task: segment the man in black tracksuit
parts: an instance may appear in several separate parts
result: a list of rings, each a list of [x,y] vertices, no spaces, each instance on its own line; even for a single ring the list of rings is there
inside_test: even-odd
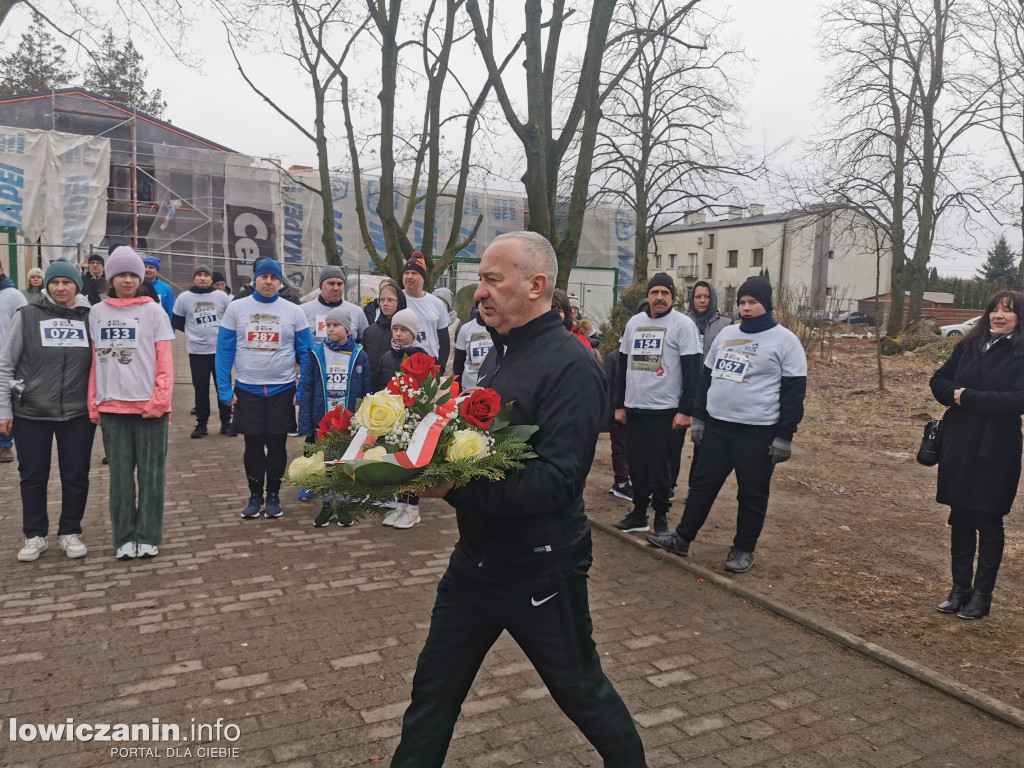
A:
[[[480,371],[479,385],[496,389],[503,403],[514,401],[511,424],[532,424],[540,427],[530,440],[537,457],[500,482],[474,481],[461,489],[438,489],[456,510],[460,539],[438,588],[429,634],[416,666],[411,703],[404,716],[402,738],[390,765],[394,768],[442,767],[458,714],[485,655],[506,629],[536,667],[554,699],[600,753],[607,767],[626,768],[646,766],[642,743],[624,703],[602,671],[592,634],[586,578],[592,561],[591,536],[582,498],[600,427],[608,408],[608,384],[594,356],[565,329],[557,312],[550,309],[557,264],[549,242],[535,233],[521,232],[500,236],[487,248],[480,263],[479,312],[496,342]]]

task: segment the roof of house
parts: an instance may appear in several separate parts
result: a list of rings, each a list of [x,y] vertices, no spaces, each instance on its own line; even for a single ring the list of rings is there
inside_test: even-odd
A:
[[[783,222],[810,215],[814,215],[814,211],[800,210],[785,212],[707,221],[695,224],[671,226],[661,230],[659,235],[727,228],[733,227]]]
[[[954,304],[955,297],[953,293],[925,291],[922,296],[923,300],[932,302],[938,304]],[[875,298],[875,295],[858,299],[858,301],[869,301]],[[911,291],[905,291],[905,295],[909,297]],[[889,296],[888,292],[879,296]]]
[[[0,104],[8,104],[21,101],[31,101],[64,97],[80,97],[94,101],[112,111],[122,113],[125,117],[134,116],[138,119],[144,120],[158,127],[189,139],[210,149],[225,152],[236,153],[235,150],[178,127],[169,122],[133,109],[120,103],[103,98],[97,94],[80,87],[70,87],[46,92],[18,94],[0,97]]]

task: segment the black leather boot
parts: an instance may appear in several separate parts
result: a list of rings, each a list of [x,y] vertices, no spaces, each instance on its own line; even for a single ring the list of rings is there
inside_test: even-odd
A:
[[[971,596],[972,591],[970,586],[959,586],[955,585],[946,600],[936,607],[938,611],[944,613],[957,613],[967,603]]]
[[[991,606],[992,594],[985,594],[975,591],[972,594],[966,605],[957,612],[957,616],[962,619],[981,619],[989,614]]]

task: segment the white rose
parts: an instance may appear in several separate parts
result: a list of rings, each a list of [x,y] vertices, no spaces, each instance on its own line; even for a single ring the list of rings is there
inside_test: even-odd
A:
[[[381,446],[374,446],[364,451],[362,459],[365,460],[380,461],[387,455],[387,451],[385,447]]]
[[[488,455],[488,439],[482,434],[474,430],[465,429],[454,432],[454,442],[447,448],[446,457],[449,462],[460,459],[478,459]]]
[[[373,436],[381,436],[390,433],[398,426],[404,423],[407,413],[401,396],[392,394],[385,391],[381,391],[364,397],[354,419],[362,426],[366,428],[368,433]]]
[[[323,451],[319,451],[308,457],[299,457],[292,461],[288,469],[287,475],[289,480],[293,483],[300,483],[313,476],[326,474],[325,457]]]

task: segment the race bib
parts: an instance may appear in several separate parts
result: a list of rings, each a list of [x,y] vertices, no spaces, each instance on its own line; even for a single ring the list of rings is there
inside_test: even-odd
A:
[[[711,375],[714,378],[741,383],[748,371],[750,363],[746,355],[722,348],[715,360]]]
[[[632,339],[632,345],[630,359],[630,369],[636,371],[646,371],[657,372],[661,367],[666,330],[662,328],[637,328],[634,332]]]
[[[110,319],[101,321],[99,329],[99,339],[97,343],[97,347],[120,349],[133,349],[138,348],[139,319],[135,318],[126,319]]]
[[[472,370],[478,370],[491,350],[493,342],[488,334],[476,334],[470,340],[467,346],[467,357],[466,364]]]
[[[338,364],[328,364],[326,372],[326,383],[327,402],[328,411],[340,406],[344,408],[347,393],[348,379],[348,364],[344,363]]]
[[[89,343],[86,334],[85,321],[54,318],[40,321],[41,342],[44,347],[88,347]]]
[[[196,304],[193,314],[193,319],[196,326],[200,328],[214,328],[219,326],[219,321],[215,305],[208,303]]]
[[[281,348],[282,326],[280,317],[276,315],[255,314],[250,316],[250,320],[246,327],[246,344],[248,349],[256,351],[276,351]]]

